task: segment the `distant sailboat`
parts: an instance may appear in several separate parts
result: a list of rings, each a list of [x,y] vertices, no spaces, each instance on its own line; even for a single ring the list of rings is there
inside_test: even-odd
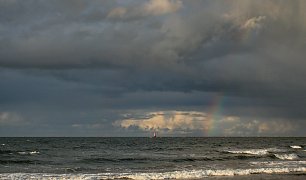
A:
[[[153,137],[154,138],[156,138],[156,132],[154,132]]]

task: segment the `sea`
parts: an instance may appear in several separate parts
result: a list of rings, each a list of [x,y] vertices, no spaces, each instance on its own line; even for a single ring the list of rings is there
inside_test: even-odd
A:
[[[241,138],[237,137],[163,137],[152,138],[148,137],[93,137],[89,138],[85,137],[67,137],[59,138],[35,137],[31,138],[27,137],[18,138],[4,137],[0,139],[0,179],[88,179],[86,180],[110,179],[213,179],[306,179],[306,137],[256,137],[252,138],[248,137]]]

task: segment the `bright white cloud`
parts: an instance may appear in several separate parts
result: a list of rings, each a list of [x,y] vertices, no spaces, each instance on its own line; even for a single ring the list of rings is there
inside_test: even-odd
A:
[[[146,131],[155,130],[167,130],[171,131],[180,129],[181,130],[198,130],[205,129],[205,123],[207,120],[207,115],[204,113],[192,111],[161,111],[159,112],[155,112],[149,113],[144,116],[146,117],[141,119],[139,118],[134,118],[126,119],[121,121],[117,121],[116,124],[124,128],[128,128],[132,126],[134,126],[138,127],[142,130]]]
[[[213,134],[208,134],[206,135],[219,136],[248,136],[255,135],[261,136],[292,133],[297,127],[290,122],[279,120],[273,120],[265,121],[242,119],[236,116],[221,116],[217,118],[212,119],[207,113],[194,111],[161,111],[157,112],[153,112],[145,114],[141,117],[133,118],[132,114],[125,115],[126,119],[114,122],[114,125],[123,128],[127,129],[132,127],[136,127],[143,131],[159,131],[171,133],[179,132],[180,134],[184,133],[200,131],[205,132],[209,132]]]
[[[175,12],[181,8],[183,4],[182,3],[181,1],[177,0],[150,0],[148,3],[143,6],[146,13],[149,14],[156,15],[160,15]]]
[[[181,1],[177,0],[151,0],[141,5],[134,7],[117,7],[113,9],[108,13],[107,17],[110,18],[118,18],[122,19],[129,18],[135,18],[140,17],[149,16],[153,15],[154,16],[166,14],[175,12],[182,8],[183,4]]]
[[[267,18],[264,16],[257,16],[259,17],[254,17],[247,20],[242,26],[243,29],[258,29],[262,28],[262,22]]]
[[[207,132],[211,130],[213,124],[215,130],[219,131],[218,135],[224,134],[223,130],[230,126],[230,127],[234,126],[238,122],[240,122],[240,118],[233,116],[226,116],[214,119],[208,116],[208,114],[204,112],[192,111],[161,111],[155,112],[148,113],[142,116],[143,117],[138,117],[134,118],[132,114],[125,115],[126,119],[114,122],[114,125],[127,129],[131,127],[136,127],[143,131],[151,131],[153,130],[167,132],[165,131],[183,133],[200,131],[201,132]]]

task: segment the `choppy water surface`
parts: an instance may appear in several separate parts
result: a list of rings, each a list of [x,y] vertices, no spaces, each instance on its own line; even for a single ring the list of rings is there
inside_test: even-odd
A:
[[[213,176],[223,176],[242,175],[274,173],[274,174],[289,173],[298,173],[306,175],[306,138],[0,138],[0,179],[12,179],[16,178],[27,179],[53,178],[68,179],[115,179],[119,178],[142,179],[190,179],[203,178]]]

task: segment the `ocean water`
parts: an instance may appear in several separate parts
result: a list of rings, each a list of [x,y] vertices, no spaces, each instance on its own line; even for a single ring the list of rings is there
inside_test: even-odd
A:
[[[268,177],[274,176],[280,178],[282,174],[291,175],[290,178],[295,177],[306,178],[306,138],[170,138],[163,137],[159,138],[0,138],[0,179],[202,179],[220,177],[245,177],[246,179],[260,175]]]

